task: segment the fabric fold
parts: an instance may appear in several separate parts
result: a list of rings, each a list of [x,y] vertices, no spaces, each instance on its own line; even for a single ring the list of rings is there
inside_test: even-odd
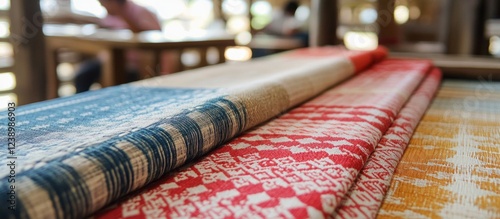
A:
[[[118,199],[148,184],[174,169],[201,156],[246,130],[258,125],[315,96],[378,61],[378,57],[387,55],[384,49],[368,52],[355,52],[336,47],[326,47],[318,49],[303,49],[270,58],[237,64],[225,64],[152,79],[73,96],[19,107],[17,111],[17,137],[19,148],[16,152],[19,162],[16,168],[16,212],[1,207],[0,214],[8,218],[82,218]],[[2,165],[0,175],[0,194],[7,194],[9,187],[7,180],[7,167]],[[1,113],[0,120],[6,120],[5,113]],[[0,158],[5,160],[7,154],[0,154]],[[6,127],[0,127],[0,131],[5,131]],[[7,141],[3,135],[0,140]]]
[[[97,214],[95,218],[321,218],[330,217],[340,205],[366,162],[403,107],[431,69],[431,62],[412,60],[384,60],[364,72],[271,121],[247,132],[195,162],[171,173],[140,192],[113,205],[108,209]],[[419,88],[427,92],[428,88]]]
[[[355,182],[336,210],[334,218],[375,218],[389,187],[394,172],[409,142],[416,127],[438,89],[441,79],[441,72],[437,69],[433,69],[429,75],[422,83],[412,96],[398,115],[392,125],[379,142],[375,150],[372,154],[359,174]]]

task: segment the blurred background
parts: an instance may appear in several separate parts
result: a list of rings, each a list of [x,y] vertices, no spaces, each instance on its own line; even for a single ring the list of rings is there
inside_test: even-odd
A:
[[[165,66],[149,66],[145,67],[151,76],[173,73],[177,71],[200,67],[200,62],[209,65],[218,62],[210,60],[224,59],[228,62],[241,62],[255,58],[302,47],[332,44],[344,44],[348,49],[362,50],[373,49],[380,45],[386,46],[395,54],[410,54],[427,57],[478,57],[496,62],[500,56],[500,1],[492,0],[342,0],[335,1],[299,0],[293,14],[293,34],[283,34],[271,31],[270,25],[284,10],[289,1],[285,0],[129,0],[148,9],[156,16],[160,23],[162,40],[176,41],[181,42],[191,36],[200,36],[210,32],[225,32],[234,38],[234,45],[226,47],[222,55],[209,49],[204,56],[196,49],[185,49],[177,51],[174,58],[164,59]],[[98,0],[0,0],[0,108],[4,109],[11,100],[22,105],[55,97],[47,94],[48,90],[54,89],[60,97],[73,95],[76,91],[74,83],[75,73],[81,66],[82,61],[93,55],[67,48],[57,48],[55,67],[57,83],[48,82],[48,58],[53,55],[46,52],[52,46],[46,42],[54,28],[71,35],[72,31],[81,38],[81,32],[87,31],[95,32],[99,28],[96,24],[107,15],[107,11]],[[92,85],[91,90],[103,87],[98,81]],[[183,65],[181,69],[173,65]]]

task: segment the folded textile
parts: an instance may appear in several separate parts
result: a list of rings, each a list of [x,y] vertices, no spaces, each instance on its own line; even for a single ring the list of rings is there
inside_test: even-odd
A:
[[[351,52],[341,48],[306,49],[237,65],[226,64],[148,80],[68,97],[19,107],[16,111],[16,148],[11,155],[16,158],[15,175],[15,185],[9,181],[9,166],[2,165],[0,169],[0,194],[15,193],[14,211],[7,208],[0,208],[1,218],[79,218],[84,217],[125,195],[159,178],[171,170],[204,154],[242,132],[275,116],[311,98],[381,59],[387,53],[382,49],[370,52]],[[0,114],[0,120],[6,121],[7,112]],[[7,153],[0,153],[0,159],[7,160]],[[2,126],[0,132],[6,133],[7,126]],[[0,141],[7,142],[6,136],[2,135]]]
[[[494,82],[486,78],[479,77],[480,81],[446,80],[442,83],[438,94],[422,119],[394,175],[390,188],[378,213],[379,218],[477,218],[488,219],[500,218],[500,82]]]
[[[432,66],[428,61],[406,60],[385,60],[370,69],[275,119],[240,136],[201,159],[184,168],[171,173],[140,192],[121,201],[105,211],[98,213],[95,218],[322,218],[331,216],[349,190],[370,155],[379,141],[389,128],[403,106],[427,75]],[[434,73],[429,80],[436,80]],[[425,91],[429,88],[420,88]]]
[[[398,115],[392,125],[382,138],[363,168],[355,182],[336,210],[335,218],[375,218],[384,197],[389,187],[394,172],[418,123],[429,105],[441,81],[441,71],[435,68],[415,92]]]

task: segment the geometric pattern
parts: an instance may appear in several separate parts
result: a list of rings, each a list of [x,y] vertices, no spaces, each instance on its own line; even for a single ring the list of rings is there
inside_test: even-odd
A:
[[[430,103],[440,83],[441,75],[439,69],[434,69],[422,83],[412,96],[398,115],[392,125],[382,138],[374,151],[359,174],[355,182],[336,210],[335,218],[375,218],[376,215],[389,186],[393,174],[419,121]]]
[[[169,174],[143,190],[121,201],[96,215],[95,218],[219,218],[223,217],[236,218],[316,218],[327,217],[333,214],[377,144],[403,106],[420,83],[426,76],[431,66],[428,61],[394,60],[385,60],[368,70],[294,109],[240,136],[202,158]]]

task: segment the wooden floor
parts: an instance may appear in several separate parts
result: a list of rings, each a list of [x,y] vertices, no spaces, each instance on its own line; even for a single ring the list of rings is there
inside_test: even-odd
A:
[[[445,80],[442,85],[435,99],[420,123],[395,173],[390,189],[378,214],[378,218],[500,218],[500,83],[482,80],[476,81]]]

